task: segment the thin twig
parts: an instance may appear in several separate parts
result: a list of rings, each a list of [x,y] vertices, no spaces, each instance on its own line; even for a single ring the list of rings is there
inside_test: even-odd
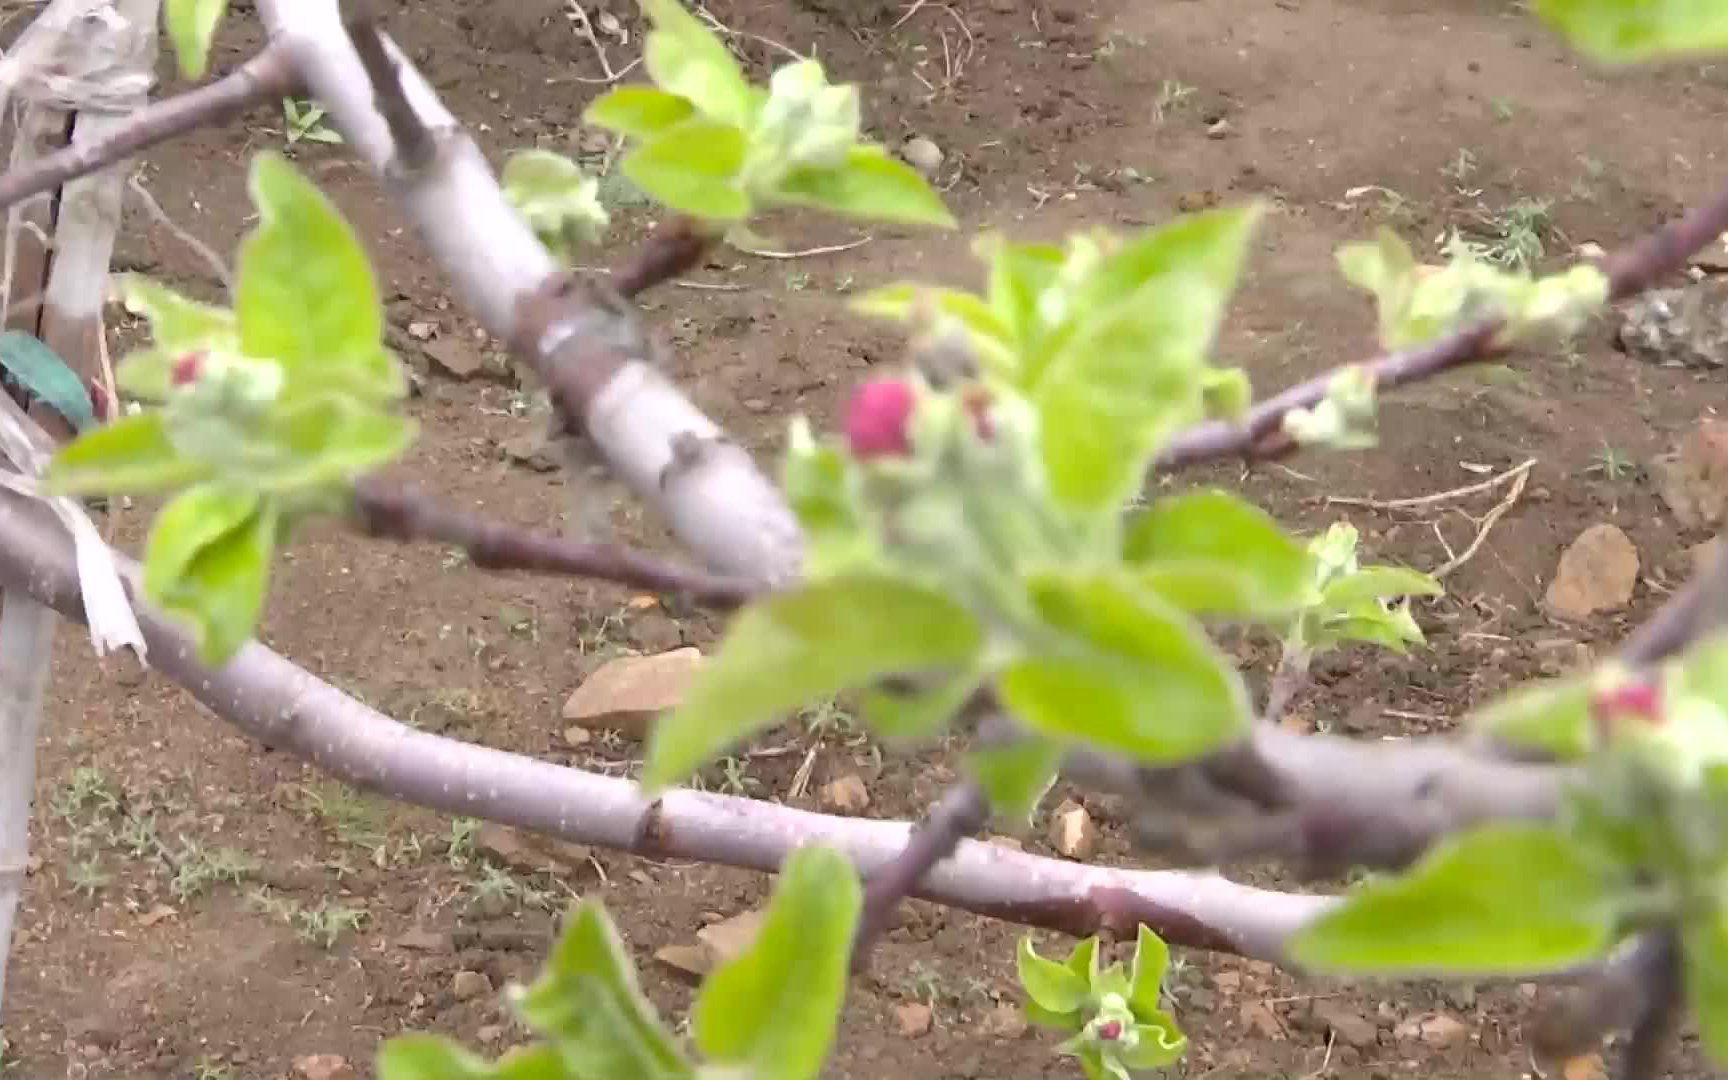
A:
[[[1532,468],[1537,462],[1537,458],[1531,458],[1518,465],[1484,481],[1424,496],[1389,500],[1381,500],[1363,497],[1327,496],[1323,499],[1326,505],[1340,505],[1383,510],[1413,508],[1464,497],[1491,489]]]
[[[29,197],[51,191],[68,181],[99,170],[147,148],[204,126],[236,117],[260,102],[293,94],[298,84],[288,53],[276,46],[267,46],[264,51],[218,81],[149,106],[134,114],[132,121],[106,138],[73,144],[0,176],[0,210]]]
[[[1678,1034],[1685,1007],[1679,944],[1672,929],[1659,932],[1654,962],[1647,974],[1646,996],[1643,1011],[1634,1014],[1629,1036],[1615,1075],[1617,1080],[1657,1080],[1664,1075],[1663,1062],[1667,1057]]]
[[[129,186],[152,217],[204,261],[226,292],[232,295],[232,279],[226,265],[217,253],[200,239],[174,222],[144,185],[137,174],[128,179]]]
[[[408,485],[389,485],[375,478],[365,478],[354,485],[353,517],[361,531],[372,537],[402,541],[434,541],[453,545],[464,551],[477,568],[498,571],[526,571],[607,580],[638,589],[686,594],[697,601],[726,609],[743,603],[761,591],[751,583],[725,578],[700,569],[657,558],[635,549],[608,544],[581,543],[492,520],[467,515],[443,506]]]
[[[1212,421],[1201,423],[1176,436],[1160,455],[1153,468],[1167,472],[1219,457],[1239,456],[1249,460],[1271,459],[1294,451],[1296,443],[1280,431],[1285,416],[1296,408],[1311,408],[1326,398],[1335,371],[1330,371],[1280,393],[1254,407],[1243,422]],[[1624,300],[1685,267],[1688,259],[1728,230],[1728,187],[1722,188],[1711,199],[1625,249],[1601,260],[1599,264],[1609,278],[1609,301]],[[1417,348],[1384,354],[1364,363],[1380,391],[1438,375],[1452,368],[1489,359],[1503,351],[1492,344],[1504,321],[1489,317]]]
[[[352,9],[345,19],[345,27],[373,88],[374,108],[385,121],[394,140],[400,165],[409,170],[418,170],[430,163],[436,151],[436,141],[407,98],[398,64],[391,58],[385,44],[380,24],[367,3],[351,4]]]
[[[656,233],[655,237],[628,262],[612,271],[612,286],[622,297],[631,298],[660,283],[677,278],[697,267],[715,240],[713,232],[697,220],[680,215]]]
[[[1513,506],[1522,493],[1530,474],[1527,469],[1518,472],[1507,495],[1485,515],[1473,540],[1464,551],[1451,558],[1432,574],[1437,579],[1443,579],[1468,561],[1482,546],[1491,530],[1501,516]]]
[[[863,246],[871,241],[873,237],[867,236],[857,240],[841,244],[822,246],[792,251],[784,251],[762,250],[747,248],[737,244],[731,244],[735,249],[745,254],[757,257],[780,260],[794,260],[803,258],[844,252]]]
[[[900,853],[868,879],[865,889],[864,909],[853,945],[853,966],[855,973],[863,971],[877,939],[886,931],[894,910],[902,899],[912,893],[936,865],[953,854],[960,842],[982,828],[989,815],[988,800],[980,787],[972,782],[965,782],[951,789],[922,824],[914,828]]]
[[[633,60],[622,69],[613,71],[604,47],[596,34],[586,11],[578,0],[567,0],[567,8],[571,20],[593,49],[600,63],[604,77],[599,79],[571,75],[566,77],[570,81],[593,85],[609,85],[616,82],[642,62],[641,56]]]

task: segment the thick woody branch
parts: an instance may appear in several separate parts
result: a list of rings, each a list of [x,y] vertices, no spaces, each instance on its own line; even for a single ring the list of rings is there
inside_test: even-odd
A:
[[[150,664],[248,736],[308,761],[336,778],[419,806],[498,822],[565,839],[660,858],[683,858],[772,872],[795,846],[818,843],[836,846],[869,878],[893,863],[909,842],[909,823],[828,816],[749,799],[677,790],[656,801],[644,798],[634,783],[425,733],[392,721],[253,641],[220,671],[201,666],[189,638],[145,603],[138,605]],[[1121,928],[1124,908],[1174,944],[1276,959],[1287,936],[1333,902],[1331,898],[1271,892],[1237,884],[1216,875],[1093,867],[1030,855],[1004,846],[965,840],[911,892],[911,896],[1018,923],[1081,935]],[[76,619],[82,616],[70,540],[38,503],[0,491],[0,583]],[[123,572],[136,582],[137,565],[116,555]]]
[[[385,178],[435,257],[484,326],[542,378],[573,428],[589,437],[612,469],[636,495],[660,511],[674,534],[716,572],[772,585],[795,578],[803,559],[803,537],[775,484],[668,380],[656,365],[628,307],[614,289],[568,279],[505,199],[483,155],[397,46],[385,36],[373,34],[390,70],[375,85],[367,63],[354,47],[335,0],[260,0],[259,9],[275,43],[290,53],[309,90],[324,104],[354,152]],[[392,130],[409,128],[404,108],[434,146],[429,154],[404,155]],[[389,120],[376,107],[380,95],[391,101]],[[654,275],[645,273],[625,283],[639,288]]]
[[[66,182],[97,171],[148,148],[201,127],[237,117],[256,104],[294,93],[297,85],[291,59],[282,48],[268,48],[223,78],[181,95],[146,106],[104,138],[73,144],[0,176],[0,210],[32,196],[49,192]]]
[[[474,565],[486,570],[532,572],[606,580],[639,589],[682,594],[697,602],[727,609],[741,604],[760,591],[750,582],[727,578],[620,545],[580,542],[458,512],[411,487],[368,478],[356,483],[350,517],[361,532],[372,537],[401,541],[433,541],[452,545],[463,551]]]

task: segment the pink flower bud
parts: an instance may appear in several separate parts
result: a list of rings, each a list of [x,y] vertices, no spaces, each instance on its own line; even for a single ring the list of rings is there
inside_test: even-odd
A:
[[[196,381],[200,373],[205,354],[200,351],[184,354],[176,360],[171,373],[171,380],[174,386],[183,386]]]
[[[1105,1041],[1113,1041],[1119,1039],[1122,1033],[1122,1025],[1120,1021],[1112,1020],[1100,1025],[1097,1031],[1098,1037]]]
[[[913,388],[907,381],[899,379],[883,379],[864,384],[853,397],[846,418],[846,431],[852,454],[862,459],[886,456],[902,456],[910,453],[909,422],[915,403]]]
[[[1636,720],[1654,726],[1662,722],[1660,693],[1657,686],[1649,681],[1634,681],[1597,693],[1592,701],[1592,710],[1599,722],[1608,725],[1625,720]]]

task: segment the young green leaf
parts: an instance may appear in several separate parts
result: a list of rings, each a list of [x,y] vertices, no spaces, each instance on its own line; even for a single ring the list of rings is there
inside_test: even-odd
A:
[[[1228,617],[1263,615],[1299,607],[1311,594],[1315,560],[1305,547],[1285,533],[1270,515],[1234,495],[1219,489],[1161,498],[1132,520],[1124,541],[1123,558],[1138,567],[1141,582],[1185,611]]]
[[[556,1045],[567,1066],[578,1076],[626,1076],[648,1080],[676,1080],[693,1076],[693,1070],[643,994],[623,943],[601,903],[588,899],[576,908],[542,972],[533,984],[515,994],[515,1009],[525,1022]]]
[[[991,309],[1026,351],[1036,351],[1040,336],[1039,299],[1056,281],[1065,261],[1065,251],[1056,245],[1014,244],[997,235],[985,234],[973,242],[974,255],[990,262],[986,297]]]
[[[983,632],[971,614],[941,594],[891,577],[862,573],[849,577],[810,582],[756,602],[735,617],[715,658],[700,672],[678,709],[655,724],[640,785],[651,792],[683,778],[717,753],[801,706],[897,672],[970,665],[983,648]]]
[[[1064,752],[1062,745],[1056,741],[1032,738],[1001,746],[973,748],[967,755],[966,770],[983,789],[994,812],[1005,817],[1027,821],[1057,778]]]
[[[695,106],[686,98],[647,86],[617,86],[589,104],[582,116],[583,123],[645,141],[650,140],[695,115]]]
[[[1563,761],[1577,760],[1588,754],[1595,744],[1591,707],[1592,689],[1586,679],[1570,679],[1555,683],[1528,684],[1477,711],[1468,721],[1475,730],[1514,745],[1544,751]]]
[[[654,83],[665,91],[689,100],[703,115],[739,130],[751,127],[762,96],[748,83],[742,68],[722,42],[678,0],[638,0],[643,10],[655,24],[644,45],[644,62]]]
[[[1433,975],[1466,972],[1482,976],[1551,969],[1600,956],[1615,940],[1620,882],[1595,854],[1554,823],[1493,824],[1445,840],[1402,876],[1375,879],[1308,924],[1287,943],[1287,955],[1297,964],[1312,971],[1364,974]]]
[[[1152,762],[1180,761],[1214,749],[1239,735],[1247,723],[1250,707],[1239,674],[1193,621],[1123,572],[1062,569],[1029,574],[1027,587],[1051,637],[1043,648],[1006,668],[997,688],[1009,710],[1035,729],[1057,738],[1084,740]]]
[[[956,324],[964,330],[986,366],[999,369],[1013,359],[1013,342],[1011,330],[984,299],[975,294],[959,290],[926,287],[910,283],[899,283],[872,290],[853,301],[851,306],[861,313],[908,323],[920,315],[922,306],[927,303],[938,323]]]
[[[1064,1017],[1077,1012],[1087,1004],[1090,994],[1090,983],[1084,970],[1076,971],[1071,964],[1054,962],[1037,954],[1030,936],[1021,937],[1017,957],[1018,979],[1031,1001],[1047,1012]]]
[[[1163,981],[1169,965],[1169,947],[1158,935],[1142,922],[1137,931],[1136,946],[1129,974],[1129,1001],[1135,1015],[1143,1021],[1161,1009]]]
[[[648,194],[672,209],[701,218],[719,221],[741,220],[751,214],[751,200],[738,183],[747,148],[744,134],[736,128],[708,120],[692,120],[669,129],[627,154],[620,163],[621,172]]]
[[[1393,597],[1442,595],[1445,589],[1431,575],[1410,569],[1387,566],[1370,566],[1328,582],[1323,591],[1322,605],[1330,607],[1346,608],[1363,601]]]
[[[221,667],[251,638],[263,613],[279,526],[277,508],[248,492],[204,484],[181,493],[159,513],[148,542],[144,573],[146,595],[167,612],[190,623],[201,660],[210,667]]]
[[[371,409],[354,398],[327,396],[292,404],[275,413],[258,431],[256,441],[278,451],[261,457],[247,479],[265,492],[281,492],[344,487],[363,474],[378,469],[401,456],[412,444],[419,428],[415,420]]]
[[[167,0],[164,16],[167,32],[172,42],[181,71],[186,78],[194,80],[201,79],[207,70],[210,47],[216,29],[226,10],[228,0]]]
[[[1728,1067],[1728,915],[1719,902],[1694,916],[1683,925],[1681,943],[1686,1000],[1695,1018],[1706,1055],[1719,1067]]]
[[[1118,1059],[1125,1068],[1135,1070],[1164,1068],[1174,1064],[1182,1058],[1189,1043],[1172,1018],[1161,1010],[1155,1010],[1150,1018],[1143,1018],[1134,1026],[1135,1044],[1132,1048],[1118,1052]]]
[[[898,223],[953,228],[958,224],[939,196],[916,171],[877,146],[862,145],[851,147],[845,164],[838,168],[800,168],[788,173],[772,191],[772,200],[792,205],[818,208],[851,217]]]
[[[93,428],[57,452],[44,473],[42,482],[45,493],[72,496],[128,494],[143,495],[186,487],[212,475],[208,466],[180,454],[169,438],[161,413],[148,412],[119,418],[112,423]]]
[[[850,969],[850,949],[862,905],[862,889],[855,869],[845,856],[830,848],[800,847],[788,856],[758,936],[746,951],[712,972],[692,1009],[692,1026],[697,1046],[709,1062],[734,1068],[758,1080],[814,1080],[820,1073],[836,1031]]]
[[[448,1037],[428,1033],[414,1032],[391,1038],[381,1045],[377,1058],[378,1080],[493,1080],[495,1074],[487,1064]],[[549,1075],[549,1080],[561,1080],[561,1071]]]
[[[1263,206],[1253,205],[1192,215],[1129,240],[1109,254],[1096,242],[1077,246],[1063,272],[1080,274],[1068,297],[1052,305],[1049,290],[1036,302],[1040,321],[1057,325],[1046,344],[1049,356],[1037,356],[1025,371],[1044,429],[1044,458],[1054,495],[1076,509],[1099,511],[1120,504],[1139,487],[1152,454],[1172,432],[1204,415],[1210,381],[1204,374],[1206,357],[1224,315]]]
[[[941,678],[930,687],[909,694],[872,685],[861,693],[860,711],[867,726],[880,737],[891,741],[934,737],[956,716],[984,680],[983,674],[974,667],[968,667]]]
[[[238,325],[233,311],[193,300],[165,285],[139,274],[128,273],[115,276],[114,285],[120,298],[129,311],[144,317],[150,325],[153,340],[160,346],[183,351],[206,347],[230,347],[237,341]]]
[[[383,313],[373,269],[352,228],[320,190],[278,154],[255,156],[249,184],[261,221],[241,245],[236,310],[239,322],[241,351],[251,357],[276,360],[289,375],[285,396],[305,393],[353,395],[374,404],[397,400],[406,393],[406,380],[399,368],[381,349]]]
[[[598,198],[599,179],[588,176],[569,158],[551,151],[535,149],[517,152],[510,157],[502,171],[500,182],[506,197],[545,245],[558,252],[568,239],[575,238],[585,243],[593,243],[609,223],[609,215]]]
[[[1673,58],[1717,53],[1728,50],[1728,8],[1714,0],[1536,0],[1534,12],[1564,36],[1573,47],[1599,61],[1620,64],[1659,58]]]

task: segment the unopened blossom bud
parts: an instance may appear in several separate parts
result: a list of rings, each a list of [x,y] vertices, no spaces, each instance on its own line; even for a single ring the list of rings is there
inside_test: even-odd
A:
[[[1120,1038],[1123,1027],[1121,1022],[1116,1020],[1110,1020],[1099,1026],[1097,1033],[1098,1038],[1105,1041],[1114,1041]]]
[[[1593,718],[1599,731],[1606,734],[1629,723],[1649,727],[1660,727],[1664,719],[1659,689],[1655,683],[1647,680],[1639,680],[1601,689],[1593,695],[1590,705]]]
[[[902,379],[883,379],[864,384],[852,398],[846,418],[846,431],[851,453],[861,459],[907,455],[910,451],[909,423],[915,404],[914,392],[910,383]]]
[[[171,380],[174,386],[184,386],[196,381],[200,375],[205,355],[202,351],[185,353],[174,362],[171,374]]]

